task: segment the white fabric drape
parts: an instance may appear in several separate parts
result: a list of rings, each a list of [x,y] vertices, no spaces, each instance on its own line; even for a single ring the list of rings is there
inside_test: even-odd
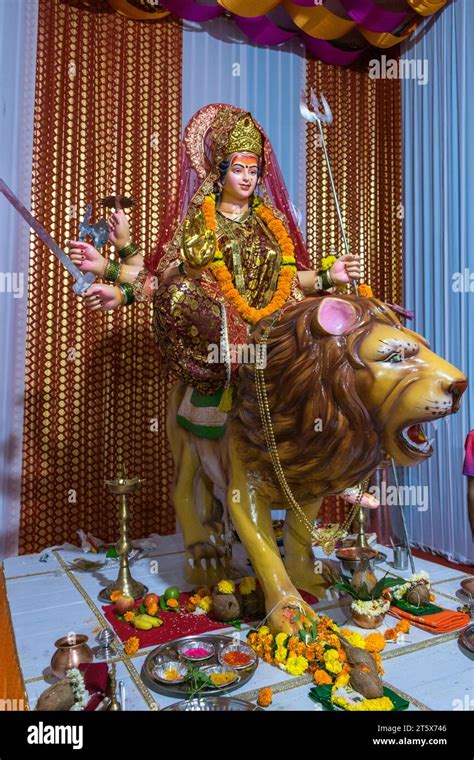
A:
[[[1,193],[0,198],[0,227],[2,234],[0,261],[0,305],[2,344],[0,355],[0,494],[0,559],[17,554],[20,504],[21,461],[24,385],[25,333],[29,244],[29,228]],[[0,176],[29,208],[30,198],[37,15],[37,0],[1,0],[0,5],[0,135]]]
[[[474,217],[474,146],[472,138],[474,119],[474,48],[472,41],[474,30],[474,1],[458,0],[444,9],[434,24],[429,24],[416,42],[404,51],[404,59],[426,62],[429,82],[423,85],[412,79],[402,81],[404,160],[405,256],[405,304],[415,310],[415,319],[407,325],[427,337],[434,350],[468,375],[473,376],[474,292],[457,292],[453,282],[458,273],[472,272],[474,289],[474,253],[473,249]],[[415,506],[407,510],[410,535],[414,544],[430,549],[456,561],[474,562],[474,549],[467,517],[466,480],[462,474],[465,436],[474,426],[474,396],[468,388],[458,414],[439,424],[436,434],[434,455],[425,465],[403,472],[406,483],[427,488],[428,510],[422,511]]]

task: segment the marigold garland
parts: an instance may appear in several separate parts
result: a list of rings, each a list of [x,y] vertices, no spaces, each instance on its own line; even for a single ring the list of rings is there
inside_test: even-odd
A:
[[[282,221],[276,218],[272,210],[261,203],[254,206],[257,214],[274,236],[279,246],[282,255],[281,266],[276,290],[269,304],[261,309],[257,309],[249,305],[233,284],[232,277],[225,263],[222,253],[217,244],[214,258],[210,265],[211,270],[227,300],[236,308],[238,312],[247,322],[254,324],[283,306],[290,296],[292,284],[296,270],[296,263],[294,255],[294,245]],[[217,233],[215,196],[207,195],[201,207],[207,229]]]

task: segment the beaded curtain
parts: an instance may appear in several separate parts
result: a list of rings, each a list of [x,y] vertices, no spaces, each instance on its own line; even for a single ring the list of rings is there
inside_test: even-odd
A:
[[[71,290],[72,279],[37,237],[31,236],[30,259],[20,544],[20,553],[37,552],[50,545],[67,541],[78,543],[77,529],[82,528],[107,541],[117,540],[117,502],[103,481],[116,475],[121,462],[130,474],[146,479],[131,501],[131,538],[175,532],[175,520],[169,494],[173,466],[166,439],[165,420],[170,378],[163,368],[151,329],[151,305],[142,304],[108,313],[87,311]],[[128,213],[132,236],[145,253],[157,240],[167,195],[176,183],[181,129],[181,22],[137,23],[113,13],[99,14],[64,5],[57,0],[39,0],[39,9],[31,211],[62,246],[78,236],[78,227],[88,201],[94,204],[93,222],[110,213],[99,206],[101,197],[117,192],[136,198],[137,206]]]
[[[401,96],[400,79],[369,78],[366,68],[359,70],[332,66],[310,59],[307,64],[307,98],[311,90],[318,94],[323,93],[333,113],[333,124],[323,128],[350,251],[361,255],[363,270],[361,280],[371,285],[375,297],[389,303],[403,305],[402,282],[402,229],[403,219],[401,165]],[[307,243],[310,255],[317,268],[322,256],[332,252],[344,253],[344,245],[316,123],[307,125],[307,155],[306,191]],[[322,520],[338,522],[344,519],[348,506],[342,499],[332,497],[324,501],[320,514]],[[372,515],[376,522],[383,516]]]

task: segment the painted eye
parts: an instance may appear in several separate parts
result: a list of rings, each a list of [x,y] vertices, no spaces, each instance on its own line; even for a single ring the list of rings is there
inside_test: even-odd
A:
[[[392,363],[398,363],[403,362],[403,357],[401,353],[392,353],[386,360],[387,362]]]

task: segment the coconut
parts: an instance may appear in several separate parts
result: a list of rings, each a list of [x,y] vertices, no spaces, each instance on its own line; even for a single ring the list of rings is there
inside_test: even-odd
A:
[[[357,665],[352,668],[350,676],[350,683],[352,687],[364,697],[367,699],[376,699],[384,696],[384,692],[383,683],[377,674],[370,670],[364,665]]]
[[[377,674],[377,666],[375,661],[370,652],[352,645],[340,634],[336,634],[339,638],[347,656],[348,661],[351,666],[364,666],[368,668],[376,674]]]
[[[69,679],[64,679],[43,691],[38,700],[35,709],[37,711],[69,711],[74,703],[74,696]]]
[[[256,589],[248,594],[241,594],[242,610],[242,618],[257,618],[265,614],[265,600],[263,592],[260,586],[257,585]]]
[[[363,558],[356,567],[351,582],[354,589],[359,592],[365,584],[369,593],[371,592],[377,583],[377,579],[375,575],[371,570],[369,561],[367,558]]]
[[[425,583],[420,583],[411,588],[407,593],[406,596],[407,601],[414,606],[418,607],[422,607],[429,603],[430,599],[430,592],[428,587]]]
[[[219,593],[216,586],[212,593],[212,616],[217,620],[223,622],[231,620],[240,619],[242,615],[242,606],[240,594],[236,592],[228,594]]]

